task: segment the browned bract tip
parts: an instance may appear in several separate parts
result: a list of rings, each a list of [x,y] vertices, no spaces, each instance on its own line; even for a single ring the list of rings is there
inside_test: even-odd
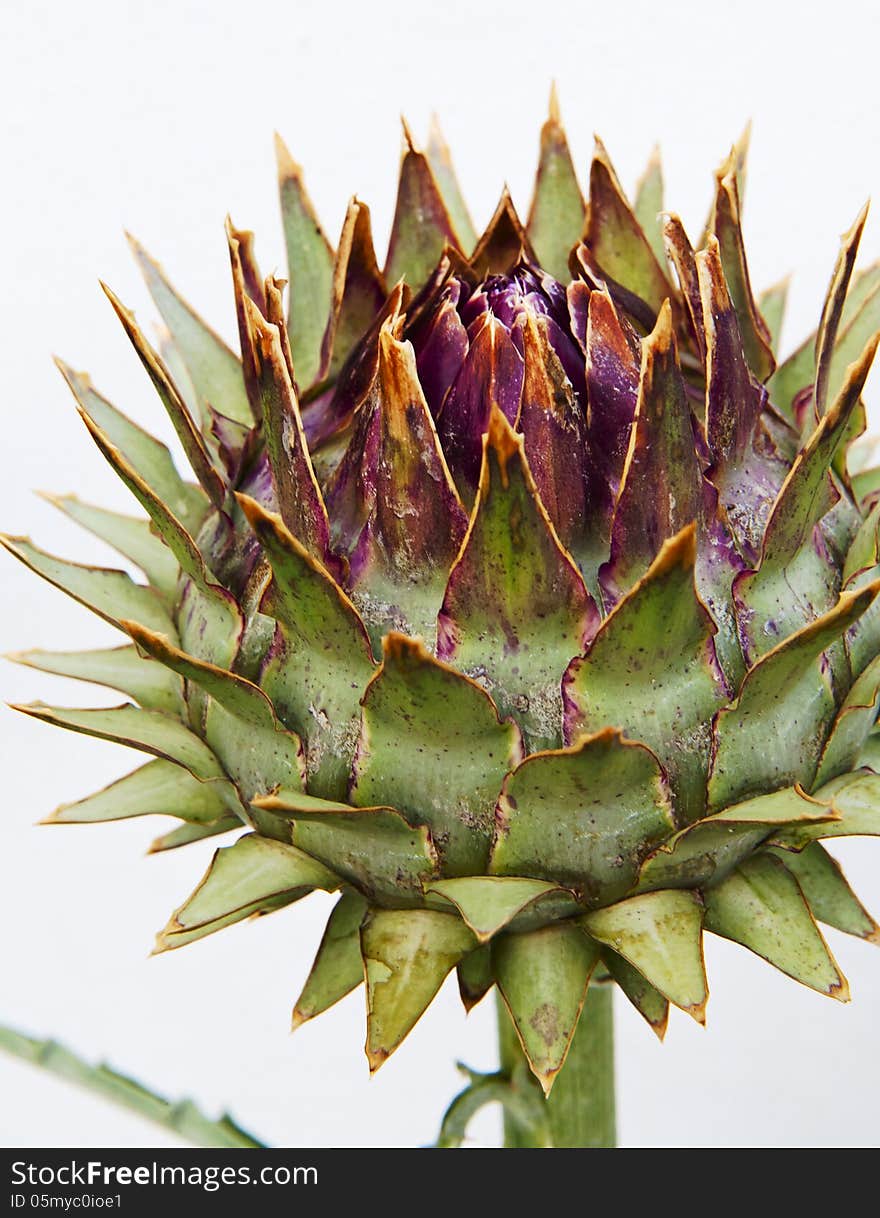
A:
[[[661,307],[654,329],[645,341],[645,359],[654,356],[665,356],[675,348],[671,303],[667,297]]]
[[[365,1051],[369,1065],[369,1069],[371,1078],[388,1059],[390,1055],[388,1051],[382,1048],[378,1049],[372,1049],[366,1044]]]
[[[663,542],[659,552],[652,565],[651,572],[653,577],[669,572],[678,567],[684,570],[694,569],[697,555],[697,527],[695,522],[684,527],[680,532]]]
[[[558,93],[557,82],[553,80],[550,88],[548,112],[548,122],[552,124],[561,125],[561,113]]]
[[[507,274],[524,257],[530,261],[537,262],[536,255],[517,213],[508,186],[504,185],[500,200],[486,229],[477,243],[469,262],[475,273],[482,277],[492,274]]]
[[[302,185],[303,173],[302,167],[294,160],[280,134],[276,131],[274,135],[274,142],[279,179],[291,179]]]
[[[487,454],[491,450],[496,457],[503,487],[508,487],[508,462],[516,458],[524,459],[524,447],[522,437],[517,434],[503,413],[497,406],[493,406],[489,419],[488,430],[485,440],[485,450]]]
[[[419,154],[421,150],[415,138],[411,128],[405,116],[401,113],[400,118],[402,129],[404,145],[404,155],[408,152]]]
[[[290,1032],[293,1033],[312,1017],[304,1013],[296,1006],[292,1011],[290,1028]]]
[[[402,668],[412,668],[426,662],[433,663],[434,659],[427,650],[421,640],[395,631],[391,631],[382,638],[383,660],[385,664],[392,663]]]

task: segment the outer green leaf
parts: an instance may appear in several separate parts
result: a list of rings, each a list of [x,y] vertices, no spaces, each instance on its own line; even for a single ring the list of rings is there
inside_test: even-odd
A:
[[[72,495],[56,496],[45,494],[45,499],[83,527],[106,542],[137,565],[156,589],[169,596],[175,595],[179,573],[179,566],[169,548],[153,533],[147,520],[124,515],[82,502]]]
[[[371,912],[360,933],[367,990],[368,1027],[366,1049],[371,1072],[377,1070],[403,1040],[431,1002],[449,972],[475,944],[474,937],[458,916],[426,910],[379,910]]]
[[[598,612],[572,559],[562,548],[539,497],[525,456],[523,441],[499,410],[494,408],[486,438],[477,499],[460,556],[451,571],[438,627],[438,655],[468,673],[479,674],[503,715],[513,715],[520,724],[531,749],[559,744],[561,737],[561,677],[572,657],[580,653],[598,623]]]
[[[422,887],[425,880],[437,872],[438,856],[428,829],[411,825],[393,807],[357,807],[316,798],[298,791],[282,789],[252,801],[254,806],[292,819],[292,839],[294,844],[327,865],[362,892],[373,902],[381,905],[422,904]]]
[[[840,708],[824,747],[815,780],[815,785],[822,785],[840,774],[852,770],[875,723],[880,705],[880,656],[877,656],[855,681]]]
[[[790,283],[790,278],[786,277],[767,289],[758,296],[758,311],[763,318],[770,336],[771,346],[774,356],[778,351]]]
[[[835,607],[767,653],[747,674],[736,703],[718,713],[715,729],[716,743],[708,791],[710,809],[718,809],[772,789],[799,783],[809,788],[816,771],[828,729],[837,709],[828,673],[819,659],[867,609],[880,587],[880,583],[854,593],[844,593]]]
[[[362,983],[364,978],[360,944],[360,929],[367,907],[365,899],[358,893],[344,891],[330,915],[315,959],[292,1014],[292,1030],[328,1009]]]
[[[753,661],[830,607],[839,589],[839,575],[817,544],[813,528],[834,504],[836,493],[829,477],[831,466],[865,382],[880,336],[876,336],[851,368],[846,383],[796,459],[779,492],[766,527],[759,567],[736,578],[734,596],[741,608],[742,635],[748,658]]]
[[[134,238],[129,235],[129,243],[151,295],[180,353],[203,407],[210,406],[218,412],[247,425],[252,422],[240,361],[224,342],[173,288],[163,270]]]
[[[551,93],[549,117],[541,129],[539,165],[527,225],[527,233],[542,266],[557,280],[564,282],[569,278],[568,257],[571,250],[579,241],[584,224],[585,206],[561,119],[555,87]]]
[[[648,241],[661,268],[665,266],[666,256],[661,223],[661,214],[664,210],[664,184],[659,149],[654,147],[645,170],[638,181],[633,206],[634,213]]]
[[[651,853],[645,861],[640,874],[639,887],[646,890],[683,887],[693,888],[716,882],[752,853],[756,846],[776,828],[794,823],[824,823],[837,817],[832,807],[809,797],[797,787],[790,787],[733,805],[682,830]]]
[[[813,399],[816,417],[822,418],[829,400],[829,382],[832,362],[838,330],[859,244],[867,216],[867,205],[864,205],[851,228],[842,236],[840,249],[825,300],[816,338],[816,369]],[[855,358],[858,352],[854,352],[851,358]]]
[[[612,949],[632,965],[667,999],[690,1014],[700,1023],[705,1022],[705,1007],[708,995],[702,951],[702,905],[692,891],[666,890],[635,896],[617,904],[585,915],[582,922],[590,935]]]
[[[139,327],[132,312],[127,309],[107,285],[101,285],[128,336],[144,368],[147,372],[166,410],[191,467],[199,482],[214,505],[220,507],[224,503],[225,489],[223,479],[213,465],[202,437],[184,401],[165,367]]]
[[[149,848],[148,854],[160,853],[242,828],[242,820],[240,816],[228,815],[217,820],[203,824],[185,823],[173,830],[154,839]]]
[[[738,317],[744,352],[748,363],[757,378],[762,382],[766,381],[776,368],[772,352],[769,332],[755,305],[750,283],[741,224],[739,187],[733,155],[718,172],[713,221],[714,233],[718,240],[725,276]]]
[[[582,1009],[589,980],[599,956],[598,950],[574,923],[569,921],[521,934],[506,934],[493,941],[492,954],[497,983],[532,1071],[538,1079],[546,1096],[563,1065]]]
[[[386,804],[398,809],[413,822],[428,826],[440,854],[446,876],[479,874],[485,868],[493,826],[495,804],[505,772],[520,759],[520,737],[514,724],[500,721],[492,700],[477,684],[429,655],[420,643],[393,632],[384,639],[383,666],[369,684],[363,698],[363,726],[354,766],[351,796],[356,804]]]
[[[597,139],[590,172],[589,207],[584,241],[593,258],[605,275],[646,303],[655,315],[659,313],[664,301],[674,295],[672,287],[621,187],[603,144]]]
[[[495,979],[492,967],[490,943],[486,943],[467,954],[460,962],[457,967],[459,990],[462,1003],[467,1013],[482,1000],[494,984]]]
[[[425,891],[445,898],[456,906],[462,918],[474,933],[479,942],[486,942],[507,925],[521,912],[532,905],[540,904],[542,897],[563,892],[557,885],[546,881],[510,876],[482,876],[478,875],[432,881],[425,884]]]
[[[183,480],[175,467],[168,448],[121,413],[96,391],[87,375],[75,371],[60,360],[55,361],[80,406],[106,435],[114,446],[124,453],[128,462],[188,529],[196,531],[204,517],[208,505],[202,490]]]
[[[364,625],[349,599],[323,567],[289,534],[279,517],[267,512],[255,501],[239,495],[239,501],[272,566],[274,578],[263,599],[263,611],[281,623],[261,676],[261,685],[271,699],[282,722],[298,733],[305,745],[309,790],[324,798],[340,798],[345,795],[360,722],[360,696],[375,668]]]
[[[322,343],[321,378],[335,379],[349,353],[367,332],[384,305],[387,295],[385,282],[376,260],[373,242],[369,208],[355,197],[348,206],[334,265],[330,316]]]
[[[32,570],[113,625],[119,627],[120,617],[135,620],[149,628],[176,637],[176,629],[161,598],[150,588],[134,583],[128,575],[121,571],[80,565],[53,556],[37,548],[28,538],[0,536],[0,544]]]
[[[288,271],[290,280],[290,312],[289,319],[290,339],[297,382],[301,389],[309,386],[317,375],[320,364],[322,339],[329,315],[334,255],[333,250],[322,230],[304,185],[301,168],[292,159],[282,140],[276,134],[276,153],[278,164],[282,219],[287,250]]]
[[[169,950],[196,940],[252,915],[276,909],[296,901],[316,888],[333,891],[340,885],[338,879],[321,864],[294,847],[252,833],[242,837],[230,847],[220,848],[215,854],[205,875],[191,896],[175,912],[157,939],[156,952]]]
[[[668,1024],[669,1002],[660,992],[646,980],[644,976],[621,956],[607,948],[602,955],[602,960],[612,977],[635,1008],[643,1017],[662,1042],[665,1037]]]
[[[299,738],[280,724],[270,701],[259,687],[229,671],[191,656],[175,647],[163,637],[144,630],[132,623],[129,632],[139,648],[158,662],[200,688],[212,701],[207,705],[204,728],[206,740],[247,799],[278,784],[300,788],[303,781],[302,751]]]
[[[87,823],[101,822],[155,814],[175,816],[190,823],[209,824],[224,816],[236,802],[234,790],[222,779],[200,780],[170,760],[158,759],[150,762],[92,795],[72,803],[60,805],[46,820],[46,824]]]
[[[840,866],[819,842],[812,842],[798,853],[770,848],[795,877],[812,914],[817,920],[849,934],[880,944],[880,928],[858,900],[847,882]]]
[[[466,254],[473,250],[477,241],[477,235],[454,170],[451,154],[441,129],[436,115],[432,115],[426,151],[426,155],[453,224],[454,229],[460,240],[462,249]]]
[[[416,146],[408,127],[404,122],[405,147],[401,164],[397,199],[384,273],[386,281],[392,285],[402,278],[414,289],[418,289],[428,278],[438,262],[447,244],[458,248],[459,240],[427,157]]]
[[[180,714],[183,708],[183,689],[181,681],[160,666],[142,659],[132,646],[87,652],[52,652],[36,650],[14,654],[6,657],[16,662],[43,671],[112,688],[126,694],[145,708]]]
[[[846,836],[880,836],[880,776],[866,768],[833,780],[816,790],[815,799],[830,800],[840,819],[823,824],[798,826],[776,832],[768,839],[768,844],[795,851],[801,850],[808,842],[816,839]]]
[[[705,928],[714,933],[742,944],[793,978],[814,989],[843,1001],[849,1001],[849,988],[821,936],[796,880],[777,858],[764,853],[745,861],[719,885],[706,892]]]
[[[645,746],[622,739],[618,730],[607,728],[567,749],[531,755],[506,779],[497,814],[497,833],[490,866],[495,874],[536,877],[571,887],[588,905],[606,904],[623,896],[635,882],[642,856],[674,829],[669,792],[656,758]]]
[[[55,708],[38,702],[13,708],[42,721],[80,733],[122,744],[177,763],[198,779],[226,778],[220,763],[209,747],[176,718],[156,711],[141,709],[128,704],[112,708],[91,709]]]
[[[696,532],[692,525],[664,544],[650,568],[603,622],[586,656],[571,663],[564,686],[566,700],[565,739],[612,724],[650,747],[668,772],[679,822],[693,821],[703,814],[711,743],[710,723],[715,712],[727,701],[728,693],[714,650],[715,625],[695,588]]]

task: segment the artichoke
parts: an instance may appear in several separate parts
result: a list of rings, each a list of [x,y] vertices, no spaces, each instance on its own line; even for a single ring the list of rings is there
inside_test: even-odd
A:
[[[125,646],[85,654],[30,652],[17,658],[38,669],[105,685],[131,700],[106,709],[18,708],[45,722],[140,749],[153,759],[102,791],[56,810],[51,823],[95,822],[162,812],[180,821],[153,850],[236,832],[158,937],[158,950],[173,949],[321,890],[339,894],[293,1017],[299,1025],[365,982],[368,1062],[374,1070],[399,1046],[453,969],[468,1009],[496,985],[517,1036],[500,1080],[527,1096],[515,1055],[549,1092],[568,1055],[586,996],[618,986],[662,1038],[670,1004],[705,1020],[704,930],[738,942],[815,991],[845,1001],[849,990],[816,922],[871,940],[879,934],[821,839],[880,832],[880,738],[873,735],[880,694],[880,469],[870,468],[862,393],[878,340],[880,267],[853,273],[865,212],[844,236],[816,333],[779,365],[775,353],[785,287],[753,296],[740,227],[746,141],[718,169],[710,217],[696,251],[676,215],[663,212],[660,164],[653,160],[630,205],[602,144],[595,146],[585,204],[555,103],[544,127],[534,196],[525,226],[506,191],[482,237],[475,233],[438,128],[423,151],[406,128],[396,208],[384,270],[374,254],[369,208],[353,198],[335,252],[317,221],[298,167],[279,144],[280,189],[290,282],[259,273],[251,234],[226,223],[241,358],[201,320],[137,243],[133,248],[165,327],[157,351],[113,292],[105,290],[173,425],[195,480],[180,475],[166,448],[103,398],[85,376],[61,365],[88,432],[147,515],[123,516],[66,496],[57,506],[138,566],[148,582],[54,558],[22,537],[4,540],[11,554],[129,636]]]

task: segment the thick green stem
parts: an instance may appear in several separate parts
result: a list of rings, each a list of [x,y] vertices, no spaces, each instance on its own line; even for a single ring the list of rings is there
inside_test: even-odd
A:
[[[553,1147],[560,1148],[610,1148],[616,1146],[612,985],[598,984],[589,987],[586,1001],[565,1063],[546,1102],[546,1108]],[[523,1057],[511,1020],[499,995],[498,1002],[499,1050],[502,1071],[509,1075]],[[540,1144],[526,1135],[505,1114],[504,1123],[504,1145],[508,1148],[534,1147]]]

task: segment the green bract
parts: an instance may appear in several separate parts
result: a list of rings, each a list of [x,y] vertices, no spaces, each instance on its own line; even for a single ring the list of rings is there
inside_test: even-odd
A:
[[[872,737],[880,694],[880,475],[851,444],[865,428],[861,396],[880,326],[880,270],[852,271],[865,214],[844,237],[817,332],[780,365],[774,355],[785,289],[753,297],[742,240],[743,145],[719,169],[709,223],[696,251],[675,214],[663,214],[660,163],[653,160],[632,206],[598,144],[584,203],[555,104],[543,131],[536,189],[525,227],[506,192],[484,235],[475,235],[438,130],[422,152],[407,131],[386,267],[377,264],[366,205],[352,201],[335,252],[319,227],[297,166],[280,146],[279,166],[290,284],[258,273],[251,234],[227,225],[240,358],[199,318],[140,247],[134,249],[168,333],[157,353],[117,297],[107,293],[173,424],[196,480],[180,476],[166,448],[105,401],[84,376],[62,366],[91,437],[147,515],[122,516],[68,497],[52,502],[143,570],[147,582],[53,558],[23,538],[5,539],[13,555],[126,634],[126,645],[88,654],[30,652],[17,658],[33,667],[109,686],[131,699],[110,709],[19,708],[40,720],[143,750],[151,759],[112,787],[55,811],[52,823],[93,822],[162,812],[181,823],[153,845],[157,851],[240,829],[159,935],[158,950],[172,949],[320,890],[339,894],[293,1019],[300,1025],[365,981],[371,1069],[397,1048],[453,969],[467,1008],[497,984],[531,1068],[547,1091],[562,1068],[590,985],[616,983],[661,1036],[671,1002],[702,1021],[708,992],[701,949],[704,929],[743,944],[804,984],[838,999],[849,994],[816,921],[871,940],[879,934],[820,839],[880,832],[880,743]],[[527,1120],[530,1099],[510,1082],[511,1120]],[[450,1142],[470,1111],[471,1098],[447,1119]],[[500,1077],[486,1076],[479,1094],[495,1096]]]

